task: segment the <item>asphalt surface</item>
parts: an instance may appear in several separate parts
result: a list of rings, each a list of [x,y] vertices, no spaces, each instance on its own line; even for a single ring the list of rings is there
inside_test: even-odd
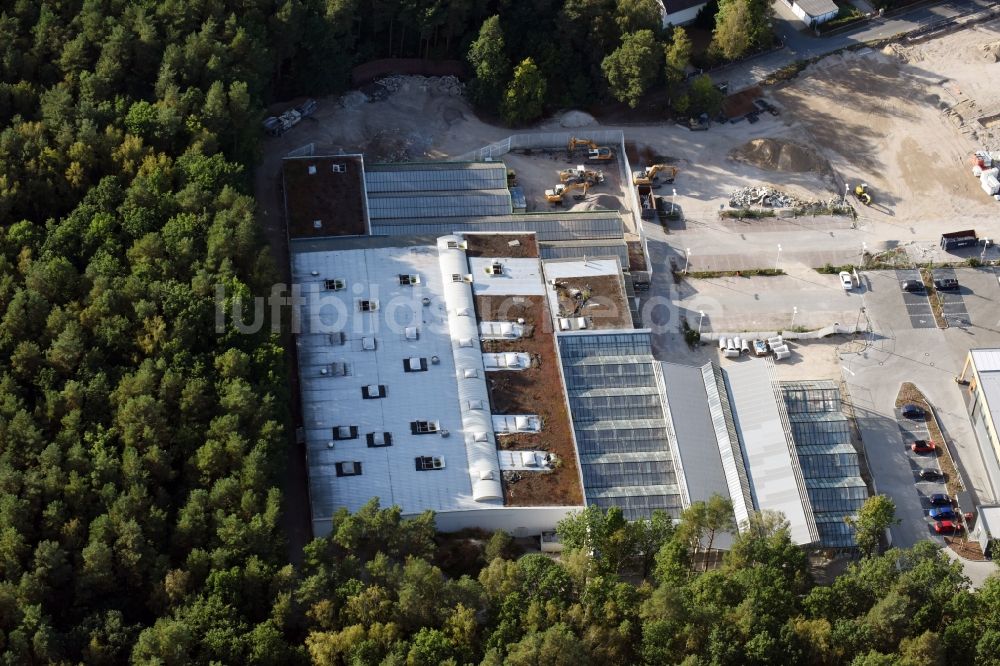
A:
[[[971,316],[968,311],[963,295],[963,291],[971,293],[969,289],[960,284],[958,290],[936,291],[942,307],[942,314],[949,326],[963,326],[971,323]],[[956,278],[955,269],[933,269],[933,276],[935,280],[946,278]]]
[[[932,307],[929,300],[929,295],[925,289],[915,292],[903,291],[901,286],[899,290],[910,321],[911,327],[916,329],[923,328],[936,328],[936,324],[933,316]],[[896,270],[896,276],[900,285],[905,281],[912,281],[923,282],[919,272],[917,269]]]
[[[991,483],[968,416],[961,387],[953,381],[961,371],[969,348],[1000,346],[1000,284],[993,269],[955,269],[954,274],[963,286],[961,296],[971,323],[946,329],[914,327],[912,310],[919,306],[906,304],[898,283],[912,274],[900,271],[870,271],[862,274],[866,312],[874,329],[866,344],[842,351],[840,358],[876,491],[894,499],[900,524],[890,528],[893,544],[906,548],[923,539],[934,538],[933,522],[928,516],[930,494],[945,491],[943,483],[919,481],[917,475],[921,467],[939,468],[936,454],[914,454],[908,445],[915,439],[927,439],[923,424],[900,418],[894,404],[902,382],[914,382],[934,408],[953,457],[977,503],[987,504],[1000,499],[998,491]]]
[[[780,69],[795,62],[828,54],[853,45],[890,38],[901,33],[914,30],[968,14],[990,8],[996,3],[986,0],[958,0],[922,6],[891,17],[882,17],[863,23],[854,29],[832,36],[818,37],[810,31],[802,29],[802,24],[781,0],[775,0],[772,4],[775,10],[774,24],[776,32],[784,41],[784,49],[721,69],[710,74],[716,83],[728,83],[731,93],[753,86]]]

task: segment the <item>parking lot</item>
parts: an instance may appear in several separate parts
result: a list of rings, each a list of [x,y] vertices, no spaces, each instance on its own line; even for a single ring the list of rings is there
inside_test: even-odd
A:
[[[923,289],[915,292],[905,291],[900,286],[900,293],[912,328],[935,328],[936,324],[932,312],[932,308],[927,291]],[[919,271],[915,269],[899,270],[895,271],[897,281],[901,286],[904,282],[915,281],[921,284],[922,280]]]
[[[971,322],[964,299],[963,292],[973,293],[967,286],[963,286],[960,281],[959,289],[953,290],[937,290],[938,299],[942,307],[942,314],[949,326],[968,326]],[[953,278],[957,278],[956,270],[949,268],[933,270],[934,280]]]
[[[855,411],[876,490],[893,498],[901,524],[891,527],[894,545],[905,547],[933,535],[933,522],[928,516],[930,494],[945,492],[942,482],[920,481],[917,476],[921,468],[939,469],[936,455],[913,453],[908,446],[914,439],[927,439],[923,424],[901,419],[894,405],[902,383],[913,382],[933,406],[956,464],[969,484],[967,488],[981,504],[1000,500],[1000,491],[990,484],[959,387],[955,382],[970,348],[1000,346],[1000,285],[992,268],[960,268],[947,271],[935,270],[935,277],[957,277],[961,287],[957,294],[947,295],[941,300],[954,315],[949,328],[940,329],[933,325],[926,294],[903,295],[899,282],[906,279],[917,279],[917,271],[870,271],[862,274],[865,306],[873,331],[867,343],[843,348],[839,358]],[[919,321],[926,311],[931,327]]]
[[[897,421],[902,437],[904,451],[910,463],[910,467],[907,471],[910,476],[910,482],[914,484],[921,504],[922,512],[928,535],[934,536],[933,527],[935,521],[927,515],[927,511],[932,507],[929,499],[932,494],[947,492],[944,476],[939,480],[921,480],[919,475],[922,470],[931,470],[942,473],[937,456],[937,451],[922,453],[917,453],[912,450],[912,445],[915,441],[922,440],[926,441],[931,439],[925,420],[921,419],[910,419],[902,416],[901,409],[897,408],[895,412]]]

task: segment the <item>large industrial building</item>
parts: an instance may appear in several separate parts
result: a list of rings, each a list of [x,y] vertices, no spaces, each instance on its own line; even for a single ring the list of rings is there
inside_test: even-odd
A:
[[[693,502],[719,494],[733,501],[736,523],[744,524],[753,510],[776,510],[786,515],[794,542],[833,548],[851,547],[854,538],[844,520],[867,497],[834,386],[780,386],[767,359],[698,367],[661,363],[654,358],[649,330],[641,330],[621,212],[615,211],[516,213],[505,166],[502,161],[365,166],[362,156],[305,157],[286,159],[284,177],[292,278],[306,298],[296,345],[314,534],[327,534],[336,510],[356,510],[374,496],[384,505],[398,505],[406,516],[434,510],[439,529],[504,529],[517,535],[540,534],[583,506],[620,507],[630,520],[662,510],[675,517]]]

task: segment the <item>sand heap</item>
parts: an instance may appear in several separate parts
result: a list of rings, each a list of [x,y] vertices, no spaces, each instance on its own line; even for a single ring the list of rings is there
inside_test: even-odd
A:
[[[984,59],[988,62],[1000,62],[1000,40],[981,44],[978,47],[981,52]]]
[[[559,126],[566,128],[578,128],[592,126],[598,124],[593,116],[585,112],[576,110],[572,110],[564,113],[559,119]]]
[[[796,172],[825,171],[827,167],[826,161],[811,149],[782,139],[766,138],[759,138],[750,141],[735,149],[729,154],[732,159],[769,171]]]

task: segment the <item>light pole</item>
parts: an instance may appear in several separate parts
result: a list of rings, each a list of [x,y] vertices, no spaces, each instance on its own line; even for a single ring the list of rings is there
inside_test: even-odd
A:
[[[781,244],[777,244],[777,256],[775,264],[775,271],[777,271],[779,265],[782,248]]]
[[[691,248],[686,248],[686,259],[684,269],[684,274],[688,274],[688,269],[691,252]]]
[[[849,192],[849,184],[845,182],[845,188],[843,200],[843,205],[846,206]]]
[[[790,329],[794,329],[795,325],[795,321],[797,314],[798,309],[796,305],[794,308],[793,306],[793,312],[791,322]]]
[[[698,331],[699,336],[701,335],[702,329],[702,325],[705,314],[705,312],[703,311],[699,311],[699,315],[700,315]]]
[[[677,193],[675,188],[672,189],[671,207],[670,211],[671,217],[674,213],[675,207],[675,200]]]
[[[983,249],[981,255],[981,263],[985,263],[985,256],[988,248],[991,243],[990,239],[984,239]]]

